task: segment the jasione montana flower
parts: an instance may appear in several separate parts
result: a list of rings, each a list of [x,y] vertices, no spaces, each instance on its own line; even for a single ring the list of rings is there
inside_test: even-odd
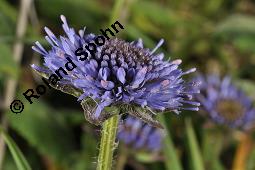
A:
[[[120,122],[117,137],[119,141],[127,145],[132,147],[134,149],[139,149],[149,151],[158,151],[161,149],[162,145],[162,141],[164,137],[164,134],[162,130],[158,128],[150,126],[149,124],[145,123],[139,119],[131,116],[127,116],[124,120]]]
[[[192,97],[197,91],[192,90],[195,83],[185,83],[181,76],[195,71],[194,68],[184,72],[178,67],[182,60],[167,61],[163,60],[164,56],[163,52],[155,55],[155,51],[162,45],[163,41],[162,39],[155,48],[151,50],[143,47],[143,41],[139,39],[133,42],[128,42],[115,38],[106,41],[104,45],[98,46],[94,57],[88,51],[88,57],[82,62],[75,54],[76,50],[93,41],[97,37],[93,34],[85,34],[85,30],[80,30],[78,35],[75,33],[74,29],[69,27],[64,16],[61,15],[62,25],[67,37],[61,36],[58,39],[46,26],[45,30],[47,34],[46,39],[51,44],[51,49],[47,52],[37,41],[33,49],[43,55],[45,68],[40,67],[33,65],[32,66],[37,72],[47,74],[53,73],[58,68],[65,65],[68,56],[77,67],[67,75],[63,75],[63,79],[61,79],[56,87],[62,87],[67,88],[72,91],[81,92],[78,100],[82,102],[86,117],[91,123],[99,124],[103,121],[111,116],[104,108],[110,106],[120,106],[121,112],[127,112],[156,126],[160,126],[158,122],[152,118],[154,111],[173,111],[178,113],[181,109],[192,110],[198,110],[198,102],[191,101]],[[92,102],[95,107],[91,107]]]
[[[244,92],[235,86],[231,81],[230,77],[226,76],[221,80],[218,75],[213,75],[203,76],[201,75],[197,77],[197,81],[201,81],[201,85],[200,87],[201,93],[197,95],[197,100],[200,101],[202,106],[206,112],[208,112],[213,121],[220,124],[229,126],[235,128],[249,129],[254,123],[255,117],[255,110],[252,104],[252,100],[248,96],[244,94]]]

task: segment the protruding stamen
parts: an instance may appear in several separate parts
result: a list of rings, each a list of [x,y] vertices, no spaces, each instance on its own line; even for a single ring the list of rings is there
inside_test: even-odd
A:
[[[151,56],[164,42],[164,41],[165,40],[161,39],[156,46],[150,53]]]
[[[174,64],[179,65],[183,62],[182,61],[181,59],[177,59],[175,60],[174,60],[170,63]]]
[[[191,68],[193,69],[190,69],[185,72],[184,71],[182,75],[190,74],[191,73],[196,71],[196,68]]]

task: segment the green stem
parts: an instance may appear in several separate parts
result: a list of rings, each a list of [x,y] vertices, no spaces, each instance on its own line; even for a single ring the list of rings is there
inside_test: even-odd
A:
[[[117,145],[115,142],[119,117],[119,115],[117,114],[107,120],[103,123],[102,135],[101,138],[99,154],[98,159],[97,170],[111,170],[113,157],[113,153]]]
[[[98,159],[97,170],[111,170],[112,167],[113,153],[117,145],[115,142],[116,135],[119,118],[119,111],[118,113],[114,115],[114,116],[107,120],[103,123],[102,135],[101,138],[99,154]],[[110,18],[110,23],[108,24],[111,24],[119,17],[121,12],[123,12],[124,4],[125,4],[125,0],[115,0],[114,5],[113,11]]]

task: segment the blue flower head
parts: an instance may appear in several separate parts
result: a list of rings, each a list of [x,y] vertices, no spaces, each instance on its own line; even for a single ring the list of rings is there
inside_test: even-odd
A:
[[[65,63],[71,60],[77,67],[66,74],[62,74],[62,78],[54,87],[68,93],[75,94],[81,102],[84,109],[86,118],[91,122],[95,124],[99,124],[113,115],[105,110],[108,106],[119,106],[121,113],[128,113],[141,119],[155,126],[161,126],[153,117],[155,111],[173,111],[177,113],[182,109],[191,110],[198,110],[199,103],[191,100],[194,94],[199,92],[192,89],[196,82],[187,83],[181,78],[185,75],[195,71],[194,68],[184,72],[179,67],[181,60],[168,61],[164,60],[164,53],[155,54],[155,51],[162,45],[163,41],[162,39],[154,49],[145,48],[141,39],[133,42],[126,42],[117,38],[112,38],[105,41],[104,45],[98,46],[94,55],[92,55],[88,52],[86,56],[78,56],[74,54],[76,50],[83,47],[89,43],[94,41],[96,37],[94,34],[85,34],[85,29],[79,31],[79,34],[75,33],[74,29],[69,27],[64,16],[61,15],[62,25],[66,35],[58,38],[46,27],[45,30],[47,34],[45,38],[52,47],[47,51],[37,41],[32,48],[43,56],[44,60],[44,68],[33,65],[32,66],[39,74],[48,75],[54,73],[59,67],[63,67]]]
[[[162,130],[158,128],[153,127],[146,123],[145,123],[137,118],[130,116],[128,116],[128,117],[121,122],[120,121],[117,137],[119,141],[136,150],[136,149],[145,150],[151,152],[158,151],[161,149],[162,145],[162,141],[164,137],[164,134]]]
[[[201,104],[205,111],[209,113],[209,115],[215,123],[226,125],[230,127],[235,128],[247,129],[251,127],[254,123],[255,117],[255,110],[252,105],[252,101],[249,97],[244,94],[244,92],[237,88],[231,81],[230,77],[226,76],[221,80],[218,75],[213,75],[203,76],[201,75],[196,78],[197,81],[201,81],[200,89],[201,93],[197,95],[197,99]]]

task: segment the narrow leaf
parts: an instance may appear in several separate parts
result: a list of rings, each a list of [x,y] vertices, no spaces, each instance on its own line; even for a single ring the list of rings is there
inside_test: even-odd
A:
[[[188,141],[188,147],[190,154],[189,159],[190,157],[191,167],[194,170],[205,170],[202,158],[202,155],[199,148],[197,139],[196,138],[194,130],[192,126],[192,124],[190,119],[186,119],[188,120],[185,120],[186,128],[186,132]]]
[[[222,148],[224,137],[222,131],[219,132],[218,130],[206,128],[205,130],[204,128],[202,139],[202,151],[205,164],[205,167],[209,167],[214,170],[224,170],[224,168],[220,161],[220,155]],[[213,146],[215,147],[212,147]]]
[[[164,147],[163,152],[166,160],[164,161],[166,166],[167,170],[182,170],[181,164],[179,159],[175,148],[172,140],[170,132],[167,127],[165,119],[163,115],[160,115],[159,117],[160,121],[163,125],[164,126],[166,131],[166,135],[164,139]]]
[[[9,135],[5,132],[4,132],[2,128],[0,126],[0,131],[2,134],[2,136],[8,147],[15,162],[18,170],[30,170],[31,168],[28,163],[24,156],[18,147]]]

